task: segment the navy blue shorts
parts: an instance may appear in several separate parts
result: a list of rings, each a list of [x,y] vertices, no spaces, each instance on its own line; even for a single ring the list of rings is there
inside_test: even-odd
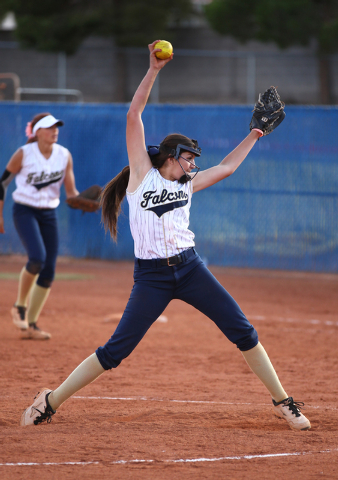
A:
[[[40,273],[36,283],[42,287],[46,288],[50,286],[54,278],[55,272],[56,261],[58,253],[58,229],[57,218],[55,209],[39,209],[17,203],[13,204],[13,218],[15,227],[28,256],[28,261],[26,267],[30,273]]]
[[[128,303],[121,319],[114,333],[110,339],[104,346],[97,349],[96,354],[103,368],[107,370],[118,366],[135,348],[150,327],[163,312],[171,300],[179,299],[191,305],[211,319],[231,342],[235,343],[241,351],[250,350],[258,344],[257,332],[247,319],[236,302],[206,267],[193,247],[182,254],[186,260],[175,266],[161,266],[158,260],[141,261],[135,259],[134,278],[134,285]]]

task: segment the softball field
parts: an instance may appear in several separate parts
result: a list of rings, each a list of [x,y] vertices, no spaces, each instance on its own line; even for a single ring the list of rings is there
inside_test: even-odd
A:
[[[126,305],[133,282],[133,264],[129,262],[113,262],[60,257],[57,266],[57,277],[39,322],[40,327],[53,334],[50,341],[21,340],[19,331],[13,326],[9,311],[16,297],[18,275],[26,260],[21,256],[2,256],[0,270],[1,357],[0,440],[0,479],[26,479],[162,479],[273,479],[278,478],[307,479],[336,479],[338,475],[338,409],[337,405],[338,389],[338,275],[211,267],[212,272],[237,301],[257,330],[287,393],[297,401],[305,402],[304,414],[311,420],[312,430],[304,432],[291,431],[286,422],[273,416],[269,394],[250,370],[239,351],[226,339],[212,322],[190,306],[178,301],[172,302],[135,350],[118,368],[106,373],[61,406],[51,423],[33,427],[19,427],[20,416],[41,387],[56,388],[76,366],[111,336]]]

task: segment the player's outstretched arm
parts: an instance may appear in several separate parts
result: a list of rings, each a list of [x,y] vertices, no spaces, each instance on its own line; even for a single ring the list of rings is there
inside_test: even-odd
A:
[[[250,134],[242,141],[240,145],[224,158],[222,162],[217,166],[199,173],[193,180],[193,184],[194,192],[208,187],[227,177],[233,173],[244,160],[260,136],[264,136],[269,134],[282,123],[285,117],[284,109],[285,105],[281,100],[279,95],[275,87],[271,85],[263,94],[259,94],[258,100],[254,107],[253,114],[250,124]]]
[[[213,185],[231,175],[239,167],[262,134],[256,130],[252,130],[249,134],[235,149],[224,158],[220,164],[200,172],[192,181],[194,193]]]
[[[74,197],[78,195],[79,195],[79,193],[76,187],[75,182],[75,177],[73,167],[73,161],[71,153],[69,153],[68,161],[65,174],[64,183],[65,190],[67,198]]]
[[[127,115],[126,141],[130,168],[130,178],[128,186],[128,190],[133,191],[137,188],[142,181],[144,177],[151,167],[151,162],[146,149],[145,140],[144,128],[141,116],[146,105],[152,88],[159,71],[173,58],[173,54],[167,59],[158,59],[155,54],[161,49],[155,49],[155,44],[160,40],[157,40],[148,46],[150,53],[150,63],[149,68],[146,74],[135,93],[129,108]]]

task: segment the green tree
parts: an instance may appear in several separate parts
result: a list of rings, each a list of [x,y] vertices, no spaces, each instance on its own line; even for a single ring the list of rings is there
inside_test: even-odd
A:
[[[155,0],[151,2],[144,0],[8,0],[2,0],[0,7],[0,18],[9,11],[14,12],[17,22],[16,37],[23,47],[52,52],[64,52],[69,55],[74,54],[85,38],[91,35],[113,36],[118,46],[143,46],[155,38],[163,38],[171,35],[169,26],[187,17],[192,11],[190,0]]]
[[[214,0],[209,4],[205,6],[206,17],[214,30],[223,35],[231,35],[243,43],[253,39],[267,42],[273,40],[281,49],[297,45],[307,46],[312,39],[316,39],[320,69],[321,101],[326,104],[331,103],[330,66],[330,60],[329,55],[338,52],[338,0],[258,0],[254,2],[247,0]]]
[[[157,38],[164,38],[173,42],[173,31],[170,27],[189,17],[193,10],[191,0],[133,0],[0,0],[0,19],[9,11],[14,12],[18,24],[14,34],[22,47],[51,52],[64,52],[68,55],[74,54],[82,43],[84,39],[92,35],[98,36],[113,37],[118,47],[144,46]],[[126,57],[124,51],[120,48],[117,54],[118,85],[117,101],[126,101]]]
[[[58,2],[39,0],[4,0],[2,7],[1,7],[4,12],[4,4],[7,11],[11,11],[15,14],[17,25],[14,35],[24,48],[33,48],[41,51],[58,52],[64,52],[68,54],[73,54],[85,38],[98,28],[102,12],[90,1],[83,1],[59,0]]]

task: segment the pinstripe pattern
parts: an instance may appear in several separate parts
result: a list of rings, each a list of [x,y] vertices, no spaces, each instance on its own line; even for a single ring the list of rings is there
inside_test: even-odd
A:
[[[60,189],[64,179],[66,167],[68,162],[69,155],[69,151],[60,145],[54,143],[52,154],[48,160],[40,152],[37,142],[33,142],[22,147],[23,153],[22,167],[15,178],[17,188],[12,195],[14,201],[23,204],[38,208],[56,208],[60,202]]]
[[[151,168],[140,185],[134,193],[127,192],[127,198],[129,205],[129,219],[131,232],[134,240],[134,248],[135,256],[140,259],[163,258],[172,256],[195,245],[193,232],[188,229],[192,192],[192,186],[190,181],[183,185],[176,181],[170,181],[163,178],[156,168]]]

